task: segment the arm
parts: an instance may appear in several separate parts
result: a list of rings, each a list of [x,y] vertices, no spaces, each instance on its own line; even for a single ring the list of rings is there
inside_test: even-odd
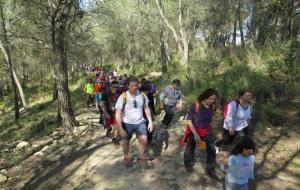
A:
[[[235,101],[233,101],[229,103],[228,106],[228,110],[227,115],[225,119],[225,122],[229,130],[230,134],[230,135],[234,135],[235,127],[234,129],[233,122],[233,118],[237,111],[236,105]]]
[[[182,109],[183,102],[182,95],[181,93],[178,100],[179,109]]]
[[[148,131],[151,132],[153,131],[153,127],[152,120],[151,112],[149,106],[146,106],[144,109],[145,113],[149,123],[148,126]]]
[[[166,91],[166,87],[162,92],[160,96],[160,108],[163,109],[164,105],[164,100],[167,95]]]
[[[105,118],[109,118],[110,117],[106,109],[106,101],[102,100],[101,104],[103,105],[101,106],[102,108],[103,113],[105,117]]]
[[[201,142],[201,139],[196,130],[192,122],[192,120],[187,120],[187,124],[190,129],[192,132],[194,136],[194,139],[197,144]]]
[[[122,128],[121,117],[122,110],[121,109],[117,109],[116,112],[116,113],[115,117],[117,126],[121,137],[125,138],[127,135],[124,129]]]

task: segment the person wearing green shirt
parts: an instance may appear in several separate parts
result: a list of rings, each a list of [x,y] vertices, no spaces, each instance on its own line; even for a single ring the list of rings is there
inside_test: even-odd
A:
[[[94,100],[93,90],[94,88],[93,81],[91,78],[87,84],[85,84],[84,93],[86,97],[86,101],[87,107],[90,107],[91,103],[93,106]]]

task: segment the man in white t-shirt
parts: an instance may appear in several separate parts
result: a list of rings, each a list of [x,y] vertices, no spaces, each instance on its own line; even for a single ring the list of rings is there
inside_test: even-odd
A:
[[[122,145],[124,153],[124,163],[127,167],[132,165],[132,159],[129,154],[129,144],[132,137],[133,133],[136,133],[139,139],[139,146],[138,150],[139,150],[138,162],[140,166],[145,167],[145,163],[144,154],[146,148],[147,142],[147,130],[152,133],[153,127],[150,109],[149,109],[148,105],[149,101],[146,95],[138,91],[138,80],[134,77],[130,77],[127,82],[128,90],[119,97],[115,106],[116,110],[116,121],[119,128],[119,133],[123,139]],[[144,117],[143,116],[143,110],[149,122],[148,126],[146,126]]]

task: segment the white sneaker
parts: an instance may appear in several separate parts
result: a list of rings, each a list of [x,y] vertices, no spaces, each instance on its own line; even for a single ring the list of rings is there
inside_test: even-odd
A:
[[[221,150],[221,148],[219,147],[215,146],[217,156],[220,152]]]

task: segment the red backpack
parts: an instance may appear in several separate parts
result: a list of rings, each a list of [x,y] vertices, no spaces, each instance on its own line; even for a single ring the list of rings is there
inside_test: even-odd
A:
[[[227,101],[224,107],[223,114],[224,119],[225,119],[228,113],[228,107],[229,103],[232,103],[230,102],[234,101],[236,105],[236,112],[237,112],[239,101],[238,99],[234,99],[236,100],[229,101]]]

